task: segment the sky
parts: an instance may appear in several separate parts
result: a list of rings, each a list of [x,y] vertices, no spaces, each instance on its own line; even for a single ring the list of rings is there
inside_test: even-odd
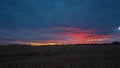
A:
[[[100,43],[110,43],[116,41],[120,41],[120,30],[118,29],[120,26],[120,0],[0,0],[0,44],[10,44],[15,43],[22,44],[20,43],[27,44],[73,44]]]

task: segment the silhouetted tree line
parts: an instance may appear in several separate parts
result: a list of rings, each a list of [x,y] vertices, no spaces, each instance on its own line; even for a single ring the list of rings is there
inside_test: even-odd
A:
[[[112,45],[120,45],[120,42],[114,42],[112,43],[110,44]]]
[[[117,41],[110,43],[108,43],[96,44],[97,43],[93,44],[64,44],[62,45],[67,45],[71,46],[76,45],[120,45],[120,42],[115,42]],[[29,44],[2,44],[4,45],[0,45],[2,46],[6,45],[7,46],[32,46]],[[56,46],[58,46],[57,44]],[[48,46],[49,46],[49,45],[48,44]]]

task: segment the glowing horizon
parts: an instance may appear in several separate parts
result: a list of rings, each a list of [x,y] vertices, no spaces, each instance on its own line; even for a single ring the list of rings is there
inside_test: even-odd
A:
[[[20,39],[15,40],[13,39],[8,40],[4,40],[3,42],[12,43],[16,43],[29,44],[37,46],[38,45],[53,45],[68,44],[93,44],[108,43],[113,42],[120,39],[120,36],[116,34],[99,34],[100,31],[92,30],[88,29],[84,29],[73,27],[51,27],[47,28],[37,29],[32,29],[33,30],[32,33],[32,35],[28,36],[30,35],[25,35],[24,32],[28,31],[28,34],[31,30],[31,29],[21,30],[21,32],[22,30],[21,35],[20,32],[18,36],[16,36],[18,38],[20,36]],[[22,38],[21,40],[21,36],[23,36],[24,34],[26,38]],[[13,37],[15,38],[15,37],[14,35]],[[29,38],[30,37],[32,38]]]

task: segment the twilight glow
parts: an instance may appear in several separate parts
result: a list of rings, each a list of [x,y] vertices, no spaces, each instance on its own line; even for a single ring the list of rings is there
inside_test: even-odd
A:
[[[98,31],[92,30],[86,30],[78,28],[72,27],[47,27],[49,28],[35,29],[29,29],[19,30],[19,32],[15,32],[17,33],[11,31],[11,33],[9,30],[9,35],[10,33],[9,37],[6,37],[11,39],[5,39],[1,40],[1,42],[14,43],[21,43],[28,44],[41,45],[39,44],[43,45],[47,45],[50,44],[48,45],[63,44],[84,44],[99,43],[106,43],[115,41],[120,39],[119,35],[115,34],[109,34],[103,35],[98,33]]]
[[[0,0],[0,44],[10,44],[14,43],[38,45],[44,45],[67,44],[82,44],[101,43],[110,43],[116,41],[120,41],[120,4],[120,0],[106,0],[108,1],[102,0],[93,0],[95,1],[89,0]]]

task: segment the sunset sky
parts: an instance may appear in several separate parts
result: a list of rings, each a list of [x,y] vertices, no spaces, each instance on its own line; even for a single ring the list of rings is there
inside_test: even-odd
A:
[[[22,43],[27,44],[77,44],[96,43],[109,43],[115,41],[120,41],[120,28],[119,30],[120,24],[120,0],[0,0],[0,44]]]

